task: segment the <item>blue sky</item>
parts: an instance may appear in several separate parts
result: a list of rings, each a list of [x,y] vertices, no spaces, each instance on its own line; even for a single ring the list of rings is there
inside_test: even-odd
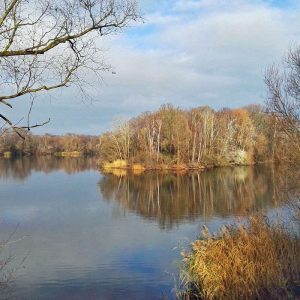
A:
[[[185,108],[205,105],[209,105],[215,108],[243,106],[252,103],[264,103],[266,94],[263,79],[266,67],[275,62],[279,62],[290,46],[300,43],[300,1],[257,0],[139,0],[144,19],[143,23],[133,25],[123,33],[98,42],[98,45],[105,49],[104,55],[107,63],[113,66],[114,74],[110,72],[103,74],[103,79],[89,90],[93,100],[83,100],[74,88],[63,89],[50,95],[41,94],[35,103],[32,119],[38,122],[51,117],[51,123],[44,127],[37,129],[34,133],[46,133],[60,134],[71,132],[89,134],[97,134],[110,129],[113,119],[129,118],[145,111],[154,110],[164,103],[170,103]],[[19,101],[17,109],[10,113],[14,120],[23,116],[29,105],[27,101]]]

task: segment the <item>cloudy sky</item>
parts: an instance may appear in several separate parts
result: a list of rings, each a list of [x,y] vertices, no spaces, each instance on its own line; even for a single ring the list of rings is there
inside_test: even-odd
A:
[[[136,116],[141,112],[154,110],[166,102],[185,108],[208,105],[216,109],[224,107],[238,107],[253,103],[264,103],[266,93],[263,80],[266,67],[275,62],[279,62],[288,48],[300,42],[300,0],[144,0],[140,0],[140,6],[143,13],[144,22],[133,26],[121,34],[99,42],[105,53],[106,62],[113,66],[114,72],[103,73],[103,79],[91,90],[92,100],[83,100],[73,88],[60,90],[51,96],[41,95],[36,102],[32,116],[37,122],[51,117],[51,123],[44,127],[37,129],[35,133],[46,133],[61,134],[69,132],[91,134],[97,134],[110,129],[113,118]],[[28,103],[23,102],[14,112],[14,119],[28,108]]]

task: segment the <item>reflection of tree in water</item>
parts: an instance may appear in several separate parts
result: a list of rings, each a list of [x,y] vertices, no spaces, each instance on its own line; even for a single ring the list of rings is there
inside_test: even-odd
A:
[[[26,157],[15,159],[0,159],[0,178],[11,178],[21,180],[23,180],[30,176],[32,171],[37,171],[41,172],[48,173],[59,170],[62,170],[68,174],[72,174],[88,170],[95,169],[96,164],[94,158],[80,157],[73,158],[71,157],[64,157],[64,158],[49,156],[41,156],[39,157]]]
[[[150,219],[157,220],[162,228],[172,228],[173,225],[177,225],[185,220],[193,220],[199,217],[209,218],[215,216],[244,215],[252,211],[260,210],[264,208],[271,208],[281,204],[285,199],[283,191],[288,188],[290,183],[283,174],[270,168],[258,167],[237,167],[235,168],[222,168],[204,172],[193,172],[185,174],[163,174],[156,172],[149,172],[136,176],[131,173],[126,174],[117,174],[123,176],[117,176],[113,174],[106,174],[99,183],[99,187],[103,198],[109,201],[118,201],[125,209],[132,211]]]

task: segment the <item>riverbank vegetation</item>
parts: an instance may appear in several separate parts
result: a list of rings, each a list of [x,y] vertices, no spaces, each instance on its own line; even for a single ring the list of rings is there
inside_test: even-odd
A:
[[[77,157],[83,155],[96,155],[97,151],[98,137],[85,135],[68,134],[61,136],[45,134],[47,135],[33,135],[25,131],[22,132],[24,139],[22,139],[13,131],[5,131],[0,134],[0,156],[8,158],[18,156],[35,155],[37,156],[52,155],[64,157],[68,156],[73,157]]]
[[[239,109],[223,109],[216,111],[208,107],[200,107],[188,110],[184,110],[170,105],[163,105],[158,111],[145,113],[128,121],[115,126],[114,130],[103,134],[100,138],[99,149],[102,161],[106,162],[123,161],[123,167],[129,167],[137,163],[148,169],[163,169],[167,168],[182,169],[188,168],[190,169],[213,166],[232,165],[248,165],[268,161],[283,161],[290,158],[290,155],[293,151],[291,143],[287,143],[286,136],[280,129],[281,119],[271,113],[267,113],[265,108],[255,105]]]
[[[239,224],[222,228],[218,235],[212,235],[205,227],[201,237],[193,243],[191,252],[184,254],[184,266],[182,272],[182,279],[185,285],[185,292],[181,295],[183,299],[295,299],[295,285],[299,284],[300,276],[300,238],[294,231],[290,230],[280,222],[271,223],[269,219],[261,215],[255,215],[247,218],[247,224]]]
[[[263,106],[253,105],[239,109],[223,109],[216,111],[208,107],[201,107],[185,110],[168,104],[163,106],[157,111],[144,113],[137,117],[114,126],[114,130],[104,133],[98,137],[85,135],[67,134],[62,136],[48,135],[33,135],[24,131],[25,139],[20,139],[15,132],[3,132],[0,136],[0,155],[8,157],[22,155],[42,155],[71,156],[90,155],[97,156],[101,165],[104,169],[121,168],[126,168],[138,170],[153,169],[165,170],[166,169],[177,170],[206,168],[215,166],[234,165],[249,165],[268,161],[279,162],[287,161],[295,158],[294,144],[288,140],[288,135],[281,129],[284,124],[281,118],[272,113],[268,113]]]

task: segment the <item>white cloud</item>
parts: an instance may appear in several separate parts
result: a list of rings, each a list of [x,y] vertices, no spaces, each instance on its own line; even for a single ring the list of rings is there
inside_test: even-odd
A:
[[[101,93],[109,93],[113,103],[135,108],[141,103],[147,108],[154,108],[165,101],[184,106],[209,104],[216,107],[244,105],[250,102],[262,102],[264,94],[263,76],[265,68],[270,64],[279,60],[294,40],[300,37],[298,30],[300,23],[295,17],[299,10],[292,12],[287,9],[281,9],[264,4],[260,1],[253,2],[245,1],[232,1],[229,6],[227,1],[178,1],[173,9],[195,8],[196,12],[171,16],[162,14],[154,19],[159,19],[159,29],[147,35],[147,48],[139,48],[139,39],[133,39],[131,45],[126,39],[126,43],[111,46],[110,58],[117,70],[117,76],[110,81]],[[203,13],[203,8],[209,9],[209,13]],[[227,3],[227,10],[222,8]],[[145,37],[141,33],[140,40]],[[123,100],[130,98],[130,102]],[[151,99],[157,99],[154,103]]]

